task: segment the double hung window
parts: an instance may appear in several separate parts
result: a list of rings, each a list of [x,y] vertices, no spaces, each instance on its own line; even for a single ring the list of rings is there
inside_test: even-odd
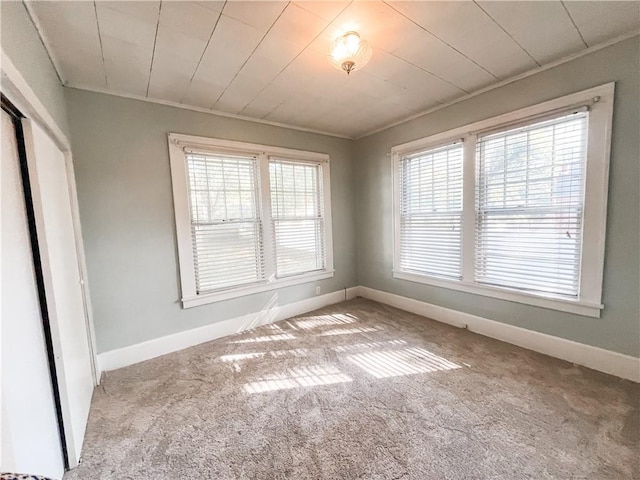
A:
[[[333,276],[329,181],[329,158],[323,154],[174,134],[169,134],[169,143],[177,230],[183,305],[187,307]]]
[[[536,121],[525,126],[479,137],[477,141],[477,211],[475,269],[475,280],[483,284],[576,297],[579,292],[587,137],[588,111],[557,115],[548,120]]]
[[[613,96],[613,85],[609,84],[477,123],[394,148],[394,277],[488,296],[591,316],[600,316],[609,152]]]

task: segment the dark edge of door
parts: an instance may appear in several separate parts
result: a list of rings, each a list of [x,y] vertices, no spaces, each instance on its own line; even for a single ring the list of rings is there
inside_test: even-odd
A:
[[[24,196],[33,261],[38,293],[43,330],[45,341],[57,419],[65,472],[69,470],[69,461],[64,426],[57,373],[51,331],[40,252],[34,212],[32,194],[28,168],[22,123],[23,114],[1,93],[1,108],[12,117],[15,130],[16,138]]]

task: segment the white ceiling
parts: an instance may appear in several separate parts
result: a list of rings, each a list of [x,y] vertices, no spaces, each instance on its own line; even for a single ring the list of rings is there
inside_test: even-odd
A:
[[[489,2],[307,1],[218,1],[26,2],[64,85],[171,102],[331,133],[354,138],[493,84],[640,28],[640,2],[520,1]],[[355,28],[374,48],[370,63],[350,76],[331,67],[326,57],[331,41],[340,34]]]

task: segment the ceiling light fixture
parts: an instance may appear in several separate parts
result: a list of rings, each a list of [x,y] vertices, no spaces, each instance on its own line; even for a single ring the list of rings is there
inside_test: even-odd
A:
[[[336,39],[333,43],[328,57],[330,62],[336,69],[345,71],[349,75],[353,70],[362,68],[370,60],[372,53],[372,49],[366,41],[361,39],[358,33],[354,31],[350,31]]]

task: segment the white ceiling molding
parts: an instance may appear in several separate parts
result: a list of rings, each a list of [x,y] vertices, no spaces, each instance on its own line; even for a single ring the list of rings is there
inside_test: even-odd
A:
[[[68,88],[96,93],[104,94],[121,98],[143,101],[144,102],[203,113],[211,115],[229,118],[261,124],[283,128],[346,139],[354,140],[354,138],[344,135],[337,134],[320,130],[310,129],[293,125],[265,120],[219,111],[188,105],[166,100],[158,99],[136,95],[117,93],[104,89],[68,84],[63,87]]]
[[[626,40],[640,35],[640,29],[630,33],[622,35],[616,38],[591,47],[553,62],[523,73],[476,91],[403,119],[386,125],[356,137],[354,136],[342,135],[320,130],[305,128],[290,124],[270,121],[247,116],[233,114],[175,102],[136,95],[117,93],[104,89],[68,84],[64,87],[136,100],[214,115],[268,125],[340,138],[354,140],[358,140],[393,127],[464,101],[487,92],[542,72],[616,44]]]

